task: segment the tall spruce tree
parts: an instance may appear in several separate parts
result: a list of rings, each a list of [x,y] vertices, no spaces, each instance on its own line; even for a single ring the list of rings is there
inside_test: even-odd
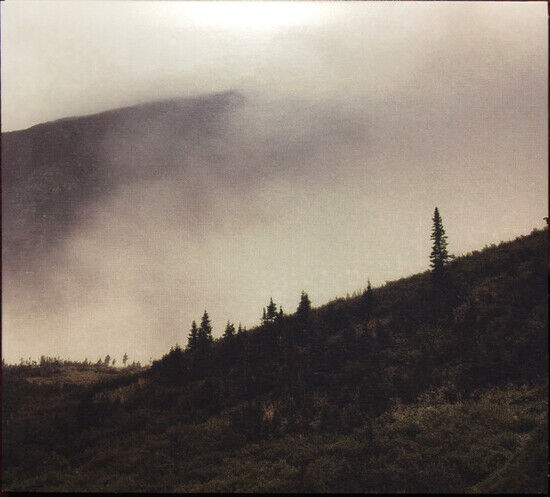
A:
[[[435,207],[434,214],[432,219],[433,223],[431,238],[432,242],[433,242],[432,249],[430,256],[430,266],[432,270],[432,274],[435,279],[440,281],[443,276],[444,268],[450,258],[447,249],[447,239],[440,214],[437,207]]]
[[[198,330],[195,319],[193,320],[190,332],[188,336],[188,342],[187,349],[191,351],[193,351],[197,348],[198,340]]]
[[[213,341],[212,331],[212,327],[210,321],[207,311],[205,310],[202,318],[200,327],[198,331],[198,345],[201,349],[203,348],[207,348]]]

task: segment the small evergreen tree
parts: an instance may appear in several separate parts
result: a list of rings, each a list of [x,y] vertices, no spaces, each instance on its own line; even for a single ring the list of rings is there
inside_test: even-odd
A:
[[[209,346],[213,341],[212,331],[212,327],[210,321],[207,311],[205,310],[202,318],[200,327],[198,331],[198,343],[199,347],[204,348]]]
[[[109,366],[110,362],[110,355],[106,355],[106,356],[104,360],[104,364],[107,366]]]
[[[277,311],[277,307],[272,298],[270,298],[270,302],[267,308],[267,319],[271,321],[273,321],[276,317]]]
[[[270,298],[270,301],[267,307],[263,311],[262,324],[269,324],[275,322],[275,321],[277,317],[277,305],[274,303],[272,298]]]
[[[366,289],[363,293],[361,300],[361,305],[363,317],[365,321],[369,320],[372,314],[373,302],[373,293],[371,285],[370,280],[368,280],[368,284]]]
[[[123,360],[123,366],[125,367],[127,363],[128,359],[128,357],[127,353],[124,353]]]
[[[224,340],[228,340],[232,339],[235,335],[235,328],[234,324],[230,323],[230,321],[228,321],[223,335]]]
[[[311,310],[311,303],[309,299],[308,294],[302,290],[299,304],[297,310],[297,316],[300,321],[305,322],[309,319],[310,314]]]
[[[447,239],[440,214],[436,206],[432,220],[433,224],[431,239],[433,241],[432,250],[430,256],[430,265],[433,275],[436,280],[440,280],[443,275],[445,266],[448,262],[450,258],[447,249]]]
[[[198,340],[198,330],[195,319],[194,321],[193,319],[192,326],[190,332],[188,336],[188,347],[187,345],[188,350],[193,351],[197,348]]]

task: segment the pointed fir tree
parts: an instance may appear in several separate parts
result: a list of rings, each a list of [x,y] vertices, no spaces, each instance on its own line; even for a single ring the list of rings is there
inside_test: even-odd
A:
[[[272,298],[270,298],[270,301],[267,307],[266,318],[267,322],[271,323],[274,322],[277,316],[277,305],[274,303]]]
[[[296,314],[299,320],[303,322],[307,322],[309,318],[311,310],[311,303],[309,299],[308,294],[302,290],[299,304],[297,310]]]
[[[274,303],[272,298],[270,298],[270,301],[267,307],[268,308],[263,307],[262,321],[262,325],[265,325],[273,323],[276,321],[278,313],[277,312],[277,305]]]
[[[197,322],[193,320],[190,332],[188,336],[188,342],[187,349],[191,351],[192,351],[196,350],[198,343],[198,329],[196,323]]]
[[[361,300],[361,304],[363,317],[367,322],[370,318],[372,313],[373,303],[373,293],[371,285],[370,280],[368,280],[368,284],[366,289],[363,293]]]
[[[202,346],[206,346],[210,345],[213,341],[212,331],[212,327],[210,321],[207,311],[205,310],[202,318],[200,327],[198,333],[198,343]]]
[[[433,243],[430,258],[430,265],[433,277],[437,280],[441,279],[443,275],[445,266],[448,262],[450,258],[447,249],[447,239],[440,214],[437,206],[434,211],[434,214],[432,219],[433,223],[431,238]]]
[[[226,340],[231,340],[235,335],[235,326],[229,321],[228,321],[223,335],[223,339]]]

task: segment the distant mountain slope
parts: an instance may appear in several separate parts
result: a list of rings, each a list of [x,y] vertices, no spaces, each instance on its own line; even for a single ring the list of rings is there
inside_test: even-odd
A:
[[[544,230],[455,259],[449,266],[446,281],[435,285],[429,272],[398,280],[375,290],[367,310],[363,297],[336,300],[307,314],[295,314],[215,342],[209,347],[192,352],[174,348],[146,372],[63,392],[46,386],[31,385],[13,375],[3,386],[3,485],[6,490],[174,491],[431,492],[547,492],[548,416],[548,352],[547,261],[548,231]],[[39,409],[34,399],[43,398]],[[183,342],[188,330],[181,330]]]
[[[5,270],[17,270],[28,267],[32,259],[66,236],[69,231],[85,221],[82,217],[84,209],[93,202],[97,202],[125,183],[161,176],[166,172],[162,168],[185,167],[186,162],[180,158],[186,146],[219,131],[224,122],[223,115],[245,102],[243,97],[234,91],[207,96],[164,101],[123,108],[83,117],[68,118],[35,126],[25,130],[2,133],[2,145],[3,257]]]
[[[69,118],[2,135],[2,197],[3,327],[6,359],[17,362],[22,354],[37,357],[42,354],[103,357],[112,329],[128,340],[123,349],[108,352],[120,356],[134,344],[140,361],[159,356],[172,340],[181,322],[206,305],[217,323],[225,318],[227,309],[236,307],[247,323],[255,317],[253,299],[268,290],[261,288],[270,277],[257,278],[257,273],[277,271],[254,258],[257,269],[245,273],[240,267],[249,267],[250,252],[270,250],[277,238],[285,239],[286,272],[297,266],[293,259],[321,233],[310,228],[326,221],[325,213],[355,175],[364,169],[363,149],[368,147],[368,117],[363,109],[341,107],[338,102],[224,93],[145,104],[83,117]],[[212,306],[216,286],[223,281],[237,281],[243,292],[239,297],[228,292]],[[315,196],[319,206],[305,216],[296,212],[307,208],[308,196]],[[339,193],[333,193],[321,185],[338,177]],[[301,225],[302,237],[287,237],[282,231]],[[51,350],[42,350],[38,343],[49,343]],[[326,250],[338,250],[337,242]]]

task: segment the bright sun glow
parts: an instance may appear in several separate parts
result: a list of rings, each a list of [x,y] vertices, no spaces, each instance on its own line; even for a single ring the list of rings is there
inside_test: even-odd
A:
[[[243,2],[185,2],[181,4],[182,15],[201,24],[207,24],[224,28],[272,28],[297,24],[307,21],[313,21],[321,14],[322,6],[313,2]]]

